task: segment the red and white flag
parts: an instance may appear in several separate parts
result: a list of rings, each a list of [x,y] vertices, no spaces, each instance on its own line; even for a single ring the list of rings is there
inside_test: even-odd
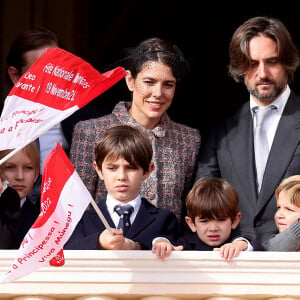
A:
[[[48,265],[49,261],[57,256],[71,235],[87,207],[92,199],[90,194],[59,143],[55,147],[46,158],[43,174],[41,204],[41,211],[39,216],[26,235],[20,247],[16,258],[9,270],[0,278],[0,283],[5,283],[12,282],[20,278],[33,272],[43,266]]]
[[[88,63],[82,59],[60,48],[46,49],[43,54],[19,80],[14,86],[6,98],[0,120],[0,150],[11,149],[24,146],[29,142],[34,140],[58,123],[69,116],[77,110],[85,105],[115,84],[126,75],[126,71],[122,67],[118,67],[105,73],[101,74]]]

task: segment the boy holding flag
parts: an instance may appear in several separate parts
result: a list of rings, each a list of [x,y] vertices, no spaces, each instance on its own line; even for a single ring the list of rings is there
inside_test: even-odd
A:
[[[163,208],[157,208],[145,199],[140,197],[140,189],[143,182],[150,174],[154,167],[152,160],[152,148],[150,140],[139,130],[127,125],[120,125],[108,129],[98,144],[95,149],[95,160],[93,165],[99,176],[103,180],[108,192],[106,200],[100,201],[99,207],[112,229],[113,235],[105,227],[96,214],[94,210],[87,210],[78,224],[73,234],[65,246],[65,249],[81,249],[126,250],[150,250],[152,247],[152,240],[158,236],[163,236],[171,240],[175,239],[178,233],[178,223],[174,214],[168,210]],[[122,215],[122,210],[126,205],[125,211]]]

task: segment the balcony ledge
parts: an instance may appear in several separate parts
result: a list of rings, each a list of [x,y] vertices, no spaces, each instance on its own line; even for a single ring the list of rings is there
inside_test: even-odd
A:
[[[210,299],[214,296],[223,296],[241,299],[267,299],[271,297],[300,297],[300,252],[243,252],[236,258],[228,262],[221,259],[218,252],[192,251],[173,252],[169,258],[163,261],[157,260],[151,251],[69,251],[64,251],[66,262],[63,267],[44,267],[12,283],[0,284],[0,299],[14,299],[21,296],[29,296],[50,297],[50,299],[76,299],[83,296],[87,299],[92,296],[110,296],[114,299],[144,299],[149,296],[175,297],[172,299]],[[13,262],[18,252],[14,250],[0,250],[0,272],[5,273]]]

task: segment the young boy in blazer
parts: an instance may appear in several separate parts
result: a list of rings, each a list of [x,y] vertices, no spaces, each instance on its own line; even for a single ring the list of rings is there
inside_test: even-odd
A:
[[[150,140],[139,130],[127,125],[120,125],[108,129],[98,144],[95,149],[95,160],[93,164],[96,171],[104,183],[108,192],[107,198],[99,201],[99,207],[102,213],[112,228],[113,234],[110,233],[93,210],[89,209],[85,212],[83,216],[65,247],[65,249],[95,249],[118,250],[150,250],[152,247],[152,240],[158,236],[162,236],[172,240],[178,236],[178,224],[177,219],[173,213],[166,209],[156,207],[140,196],[140,191],[142,183],[149,175],[152,171],[154,167],[152,160],[152,148]],[[126,210],[125,215],[119,216],[118,212],[126,205],[132,205]],[[126,220],[129,211],[129,220]]]
[[[185,219],[192,232],[181,237],[173,245],[165,238],[159,238],[155,239],[152,251],[156,254],[157,258],[162,259],[170,255],[172,250],[179,250],[207,251],[218,250],[222,258],[226,260],[230,260],[238,255],[240,251],[259,250],[260,246],[257,241],[253,241],[250,236],[241,233],[237,228],[242,216],[239,210],[239,202],[237,192],[226,180],[218,178],[203,178],[198,180],[188,194],[186,200],[187,215]]]

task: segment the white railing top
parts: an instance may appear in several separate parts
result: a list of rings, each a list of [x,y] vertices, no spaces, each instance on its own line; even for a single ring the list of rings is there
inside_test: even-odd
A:
[[[255,299],[264,299],[268,296],[300,296],[300,252],[243,252],[236,258],[229,262],[221,259],[218,252],[192,251],[173,252],[169,258],[163,261],[157,260],[151,251],[77,251],[67,250],[65,254],[66,264],[62,267],[44,267],[12,283],[6,284],[0,284],[0,300],[3,295],[21,295],[30,294],[56,297],[88,295],[117,295],[120,299],[125,295],[177,295],[181,299],[193,299],[202,299],[210,295],[225,295],[251,297],[255,296]],[[11,250],[0,250],[0,273],[8,270],[17,255],[17,251]]]

